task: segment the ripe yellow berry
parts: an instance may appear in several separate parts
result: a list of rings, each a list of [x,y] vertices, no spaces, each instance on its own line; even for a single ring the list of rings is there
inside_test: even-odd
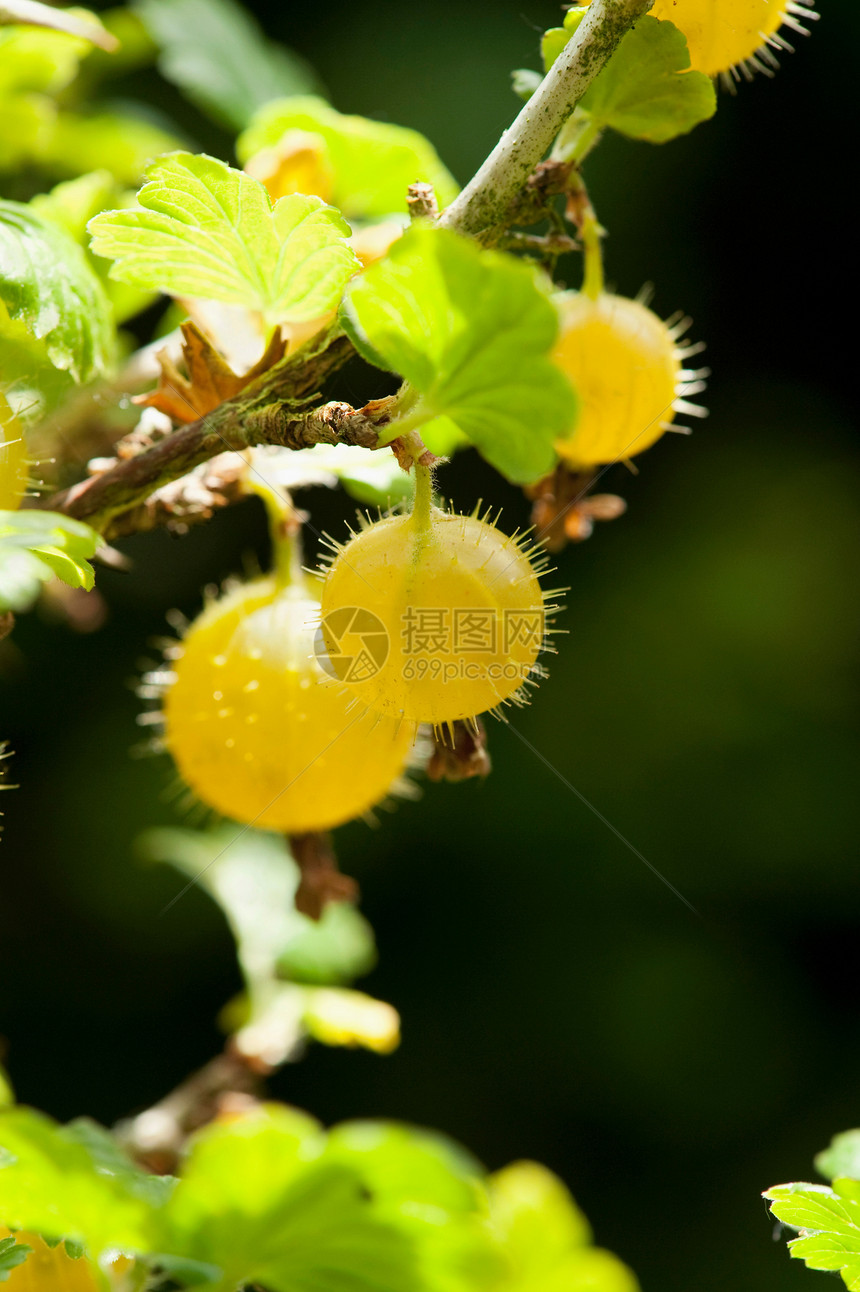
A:
[[[520,542],[475,516],[449,515],[434,507],[382,520],[354,535],[333,561],[323,588],[321,639],[328,666],[367,708],[406,723],[430,723],[439,726],[476,715],[516,697],[535,671],[546,628],[546,608],[536,569]]]
[[[203,802],[231,819],[290,834],[326,830],[364,813],[383,799],[409,760],[412,733],[363,713],[340,684],[326,677],[314,656],[314,632],[319,619],[319,602],[310,582],[281,587],[273,577],[243,585],[210,605],[189,628],[164,699],[165,742],[184,780]]]
[[[32,1249],[25,1261],[10,1272],[4,1287],[4,1292],[99,1292],[103,1285],[98,1279],[88,1259],[70,1257],[63,1243],[51,1248],[38,1234],[18,1230],[15,1235],[18,1242]],[[0,1239],[8,1237],[10,1231],[0,1225]]]
[[[578,470],[629,458],[652,446],[673,421],[675,410],[702,416],[702,411],[682,398],[702,390],[701,374],[682,369],[682,359],[697,348],[678,349],[677,341],[687,322],[674,326],[665,323],[641,302],[603,292],[595,299],[583,293],[572,293],[562,299],[562,328],[552,357],[578,391],[581,402],[579,418],[572,433],[555,444],[560,456]]]
[[[17,508],[26,490],[27,476],[26,444],[20,424],[8,403],[4,395],[0,392],[0,510],[13,510]]]
[[[650,14],[658,19],[672,21],[686,36],[690,52],[692,68],[712,76],[729,72],[734,69],[767,71],[776,61],[769,48],[791,48],[777,33],[784,24],[798,32],[805,32],[799,19],[811,17],[811,0],[656,0]]]

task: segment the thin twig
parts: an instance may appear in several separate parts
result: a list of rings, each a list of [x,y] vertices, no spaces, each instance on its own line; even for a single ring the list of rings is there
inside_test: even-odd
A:
[[[118,1125],[115,1129],[119,1139],[134,1158],[156,1173],[174,1172],[189,1134],[212,1120],[225,1105],[231,1103],[245,1103],[255,1100],[262,1092],[261,1074],[229,1043],[226,1049],[195,1072],[155,1105]]]
[[[651,6],[654,0],[593,0],[582,22],[533,95],[472,179],[439,219],[441,225],[483,240],[491,240],[494,230],[504,227],[511,208],[530,176],[544,157],[561,128],[595,78],[603,68],[628,30]]]
[[[38,500],[37,505],[82,520],[107,533],[114,518],[142,504],[151,495],[225,450],[241,451],[256,444],[272,444],[296,449],[319,443],[344,443],[376,446],[376,427],[386,422],[385,412],[376,409],[372,418],[344,403],[329,403],[316,408],[307,407],[326,378],[353,354],[351,345],[343,334],[327,334],[317,338],[201,419],[180,428],[132,458],[117,461],[114,466],[55,495]]]

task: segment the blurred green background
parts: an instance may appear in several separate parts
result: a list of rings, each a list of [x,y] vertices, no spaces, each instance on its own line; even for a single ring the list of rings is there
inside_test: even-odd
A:
[[[842,197],[860,25],[857,7],[822,0],[823,20],[776,77],[721,96],[718,119],[665,149],[608,138],[586,168],[599,216],[608,227],[607,276],[625,294],[653,280],[657,311],[689,310],[709,349],[711,418],[690,439],[668,436],[641,460],[637,479],[618,467],[603,482],[629,499],[629,514],[560,558],[560,582],[571,585],[560,654],[530,709],[489,730],[495,771],[485,784],[428,786],[420,802],[338,832],[342,867],[359,877],[380,948],[380,966],[361,984],[402,1011],[405,1039],[391,1058],[317,1048],[272,1081],[273,1093],[326,1119],[384,1115],[438,1127],[461,1139],[492,1168],[524,1155],[542,1160],[566,1178],[605,1243],[637,1269],[646,1292],[773,1292],[822,1284],[776,1248],[760,1189],[812,1173],[811,1156],[837,1131],[860,1122],[860,998],[849,962],[860,919],[856,841],[857,439],[850,422],[856,361],[842,316],[846,259],[855,234]],[[252,500],[179,541],[159,532],[123,543],[134,569],[100,576],[111,615],[99,634],[86,638],[32,615],[0,654],[0,703],[19,790],[3,796],[0,1024],[19,1097],[64,1118],[86,1111],[106,1122],[151,1103],[221,1045],[213,1017],[239,983],[230,940],[217,910],[196,890],[161,915],[184,881],[134,862],[131,840],[148,825],[177,822],[166,759],[137,757],[135,677],[171,606],[195,614],[200,589],[267,551],[262,511]],[[252,5],[269,32],[314,61],[337,107],[421,128],[465,181],[517,110],[508,70],[537,63],[539,31],[559,20],[552,0],[429,0],[424,4],[331,0],[327,5]],[[465,507],[479,495],[503,505],[509,529],[524,522],[527,504],[468,454],[444,471],[440,486]],[[149,71],[133,74],[123,91],[161,107],[200,146],[230,157],[230,141]],[[306,494],[316,528],[340,534],[354,509],[342,495]],[[563,782],[568,781],[698,910],[693,914]],[[347,400],[372,391],[359,369],[348,369],[338,392]]]

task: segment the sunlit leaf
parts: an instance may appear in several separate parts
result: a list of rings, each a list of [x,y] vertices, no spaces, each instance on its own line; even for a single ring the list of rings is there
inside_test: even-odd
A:
[[[835,1136],[827,1149],[819,1153],[815,1159],[816,1170],[827,1179],[846,1178],[860,1180],[860,1129],[854,1129]]]
[[[174,1249],[221,1268],[223,1290],[252,1281],[278,1292],[400,1292],[413,1287],[416,1263],[412,1242],[396,1225],[381,1217],[360,1173],[341,1163],[318,1161],[326,1140],[316,1122],[292,1110],[269,1106],[249,1115],[210,1126],[196,1137],[180,1180],[165,1212]]]
[[[117,46],[116,40],[102,25],[95,15],[84,9],[59,10],[38,0],[4,0],[0,10],[0,22],[25,24],[64,33],[98,46],[107,51],[113,51]]]
[[[598,129],[611,128],[631,137],[655,143],[665,142],[689,131],[716,112],[716,97],[712,80],[701,72],[690,71],[690,57],[685,36],[671,23],[645,15],[623,38],[614,54],[580,101],[576,114],[588,113]],[[575,8],[567,16],[564,27],[552,29],[545,35],[542,48],[545,66],[549,67],[563,50],[585,11]]]
[[[391,1053],[400,1043],[400,1020],[397,1011],[389,1004],[354,990],[330,988],[309,989],[305,992],[302,1020],[310,1035],[326,1044],[351,1047],[359,1045],[382,1054]]]
[[[103,372],[111,362],[113,342],[108,301],[96,275],[88,265],[81,249],[63,229],[22,203],[0,200],[0,298],[11,319],[20,321],[33,337],[44,340],[47,355],[56,368],[68,371],[78,382],[84,382]]]
[[[71,35],[66,32],[44,29],[34,26],[0,26],[0,97],[15,91],[37,91],[55,93],[64,88],[76,75],[81,58],[88,52],[89,43],[78,35]],[[45,7],[48,13],[61,17],[59,11]],[[8,128],[4,120],[4,131]]]
[[[383,1121],[352,1121],[335,1126],[328,1135],[323,1161],[334,1161],[358,1168],[377,1198],[387,1200],[398,1206],[415,1203],[438,1207],[450,1212],[477,1210],[482,1169],[474,1158],[452,1140],[432,1132]]]
[[[88,558],[93,556],[101,541],[99,535],[87,525],[59,514],[40,510],[0,511],[0,611],[27,609],[38,594],[41,584],[55,574],[70,586],[88,589],[93,587],[94,574]]]
[[[376,956],[371,928],[356,909],[345,903],[329,903],[320,921],[313,921],[295,909],[294,898],[299,881],[299,871],[282,838],[259,831],[242,831],[236,826],[224,826],[208,832],[174,829],[149,831],[137,841],[141,854],[151,860],[168,861],[210,893],[224,912],[236,940],[237,952],[247,981],[281,975],[316,984],[346,983],[372,967]]]
[[[159,155],[177,147],[181,141],[178,136],[157,123],[129,112],[99,111],[86,114],[63,110],[58,115],[52,130],[40,151],[38,161],[55,174],[76,175],[106,168],[120,184],[138,185],[148,164]]]
[[[318,79],[308,64],[294,53],[266,36],[248,12],[232,0],[136,0],[134,7],[161,48],[159,67],[165,78],[180,87],[190,99],[220,123],[232,129],[242,129],[261,105],[286,94],[304,94],[318,89]]]
[[[432,419],[447,417],[498,471],[520,484],[544,475],[554,463],[554,442],[575,420],[575,397],[569,384],[547,356],[559,329],[556,312],[531,267],[506,254],[484,251],[452,232],[431,228],[413,228],[394,244],[387,258],[369,269],[353,283],[345,305],[348,326],[367,358],[376,353],[384,365],[407,378],[420,400],[409,416],[424,423],[422,433],[430,450],[437,451]]]
[[[349,445],[317,445],[311,448],[297,451],[263,447],[252,451],[252,459],[266,479],[289,490],[315,485],[334,487],[340,482],[350,496],[367,505],[389,507],[412,496],[414,485],[413,475],[402,470],[393,454],[386,450],[371,450]]]
[[[433,183],[441,207],[447,205],[457,193],[457,185],[429,142],[416,131],[404,127],[339,113],[322,99],[307,96],[276,100],[261,109],[237,142],[237,153],[243,164],[263,150],[286,145],[296,132],[319,140],[330,167],[332,191],[323,194],[350,218],[369,219],[407,210],[406,197],[409,184],[418,181]]]
[[[10,320],[4,305],[0,301],[0,363],[5,397],[24,426],[38,423],[74,392],[76,383],[69,372],[56,368],[49,358],[46,341],[35,338],[23,322]]]
[[[37,195],[30,201],[30,207],[40,215],[57,223],[85,250],[90,264],[100,279],[110,301],[115,321],[119,323],[135,315],[156,299],[156,295],[110,279],[107,264],[104,259],[89,254],[89,237],[86,224],[99,212],[122,204],[130,206],[135,195],[122,187],[109,170],[99,169],[55,185],[49,192]]]
[[[332,1023],[327,1034],[312,1008],[320,989],[303,984],[342,984],[371,969],[376,957],[372,930],[357,910],[346,903],[330,903],[317,923],[295,909],[295,895],[300,876],[283,838],[228,825],[211,831],[161,830],[149,831],[138,840],[139,852],[148,859],[169,862],[211,894],[222,909],[233,933],[246,987],[242,1010],[233,1003],[224,1013],[228,1025],[237,1032],[235,1043],[240,1050],[272,1066],[282,1063],[309,1032],[327,1044],[360,1044],[379,1050],[392,1049],[390,1014],[394,1017],[394,1044],[398,1038],[396,1012],[389,1006],[357,993],[343,993],[366,1002],[365,1010],[387,1011],[383,1026],[376,1015],[362,1018],[366,1035],[357,1035],[358,1022],[349,1036],[337,1033]]]
[[[770,1201],[772,1214],[784,1224],[800,1232],[800,1237],[788,1243],[791,1256],[803,1260],[810,1269],[841,1272],[844,1283],[853,1292],[860,1290],[860,1184],[854,1181],[836,1179],[832,1188],[812,1184],[798,1183],[775,1187],[765,1192],[764,1197]]]
[[[93,252],[114,259],[111,276],[139,287],[245,306],[262,312],[270,323],[316,319],[336,305],[347,280],[360,266],[347,241],[349,228],[337,212],[315,197],[297,195],[280,199],[273,207],[262,184],[208,156],[176,152],[150,165],[136,208],[102,213],[90,222]]]
[[[496,1239],[504,1273],[492,1285],[496,1292],[638,1292],[638,1283],[627,1267],[612,1254],[591,1246],[591,1228],[565,1186],[552,1172],[535,1162],[517,1162],[491,1176],[488,1185],[490,1223]]]
[[[112,1246],[132,1250],[145,1250],[151,1238],[152,1206],[129,1181],[136,1173],[130,1162],[122,1176],[100,1164],[72,1132],[31,1109],[16,1107],[0,1111],[0,1214],[9,1227],[30,1229],[54,1237],[67,1237],[82,1243],[94,1258]]]

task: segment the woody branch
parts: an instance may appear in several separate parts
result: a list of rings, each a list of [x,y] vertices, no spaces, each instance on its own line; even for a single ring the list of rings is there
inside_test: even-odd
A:
[[[143,506],[151,495],[226,450],[242,451],[259,443],[300,449],[319,443],[343,443],[377,447],[377,429],[391,419],[382,400],[358,411],[343,403],[311,407],[325,379],[354,353],[348,338],[334,326],[316,337],[203,418],[177,430],[149,448],[60,493],[40,499],[36,505],[83,520],[105,533],[131,531],[119,518],[135,510],[146,528],[151,526],[153,512]],[[544,80],[471,181],[440,218],[439,224],[483,241],[493,241],[512,219],[518,197],[582,95],[610,58],[626,31],[649,9],[653,0],[593,0],[585,18]]]

